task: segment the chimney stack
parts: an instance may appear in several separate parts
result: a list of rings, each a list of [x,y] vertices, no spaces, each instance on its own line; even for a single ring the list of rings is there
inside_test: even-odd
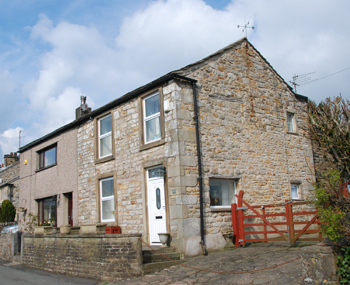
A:
[[[90,109],[86,103],[86,96],[81,96],[81,103],[80,108],[79,106],[76,110],[76,120],[91,112],[91,107]]]
[[[19,160],[19,156],[18,158],[16,151],[15,153],[11,152],[10,154],[4,155],[4,161],[5,167],[9,166],[13,164],[17,161]]]

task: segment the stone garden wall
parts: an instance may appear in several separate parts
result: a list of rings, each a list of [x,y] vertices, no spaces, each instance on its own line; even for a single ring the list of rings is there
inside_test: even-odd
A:
[[[331,246],[308,246],[301,249],[302,255],[303,272],[302,273],[304,277],[304,284],[335,284],[339,284],[337,275],[336,274],[336,270],[337,270],[335,258]]]
[[[12,260],[12,246],[13,234],[9,233],[0,233],[0,259],[7,260],[9,261]]]
[[[142,275],[142,250],[140,238],[141,234],[95,235],[58,235],[25,235],[23,239],[24,243],[23,249],[22,262],[25,266],[76,276],[101,280],[116,280],[127,277]]]

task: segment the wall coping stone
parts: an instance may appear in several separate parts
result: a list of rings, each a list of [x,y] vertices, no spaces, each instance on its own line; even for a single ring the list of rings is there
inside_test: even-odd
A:
[[[304,247],[301,249],[302,253],[317,253],[332,254],[333,252],[331,246],[323,246],[317,245],[314,245],[310,246]]]
[[[29,233],[25,233],[24,236],[26,238],[120,238],[133,237],[137,237],[141,238],[142,234],[141,233],[131,234],[81,234],[73,235],[69,234],[65,235],[66,234],[62,234],[42,235],[33,235]]]

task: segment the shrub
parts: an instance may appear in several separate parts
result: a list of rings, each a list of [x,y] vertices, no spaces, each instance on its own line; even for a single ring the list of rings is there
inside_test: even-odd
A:
[[[0,212],[0,222],[4,222],[2,223],[9,222],[13,222],[15,217],[16,211],[14,205],[9,200],[5,200],[2,202],[2,206]]]
[[[350,282],[350,248],[341,248],[341,249],[343,252],[343,254],[338,256],[337,262],[338,268],[337,272],[340,278],[340,284],[349,284]]]

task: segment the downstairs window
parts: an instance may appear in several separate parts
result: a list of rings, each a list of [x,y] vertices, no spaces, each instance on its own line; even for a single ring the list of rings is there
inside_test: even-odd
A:
[[[230,207],[232,203],[235,203],[236,180],[216,179],[210,179],[209,183],[210,191],[210,208],[226,208]]]

